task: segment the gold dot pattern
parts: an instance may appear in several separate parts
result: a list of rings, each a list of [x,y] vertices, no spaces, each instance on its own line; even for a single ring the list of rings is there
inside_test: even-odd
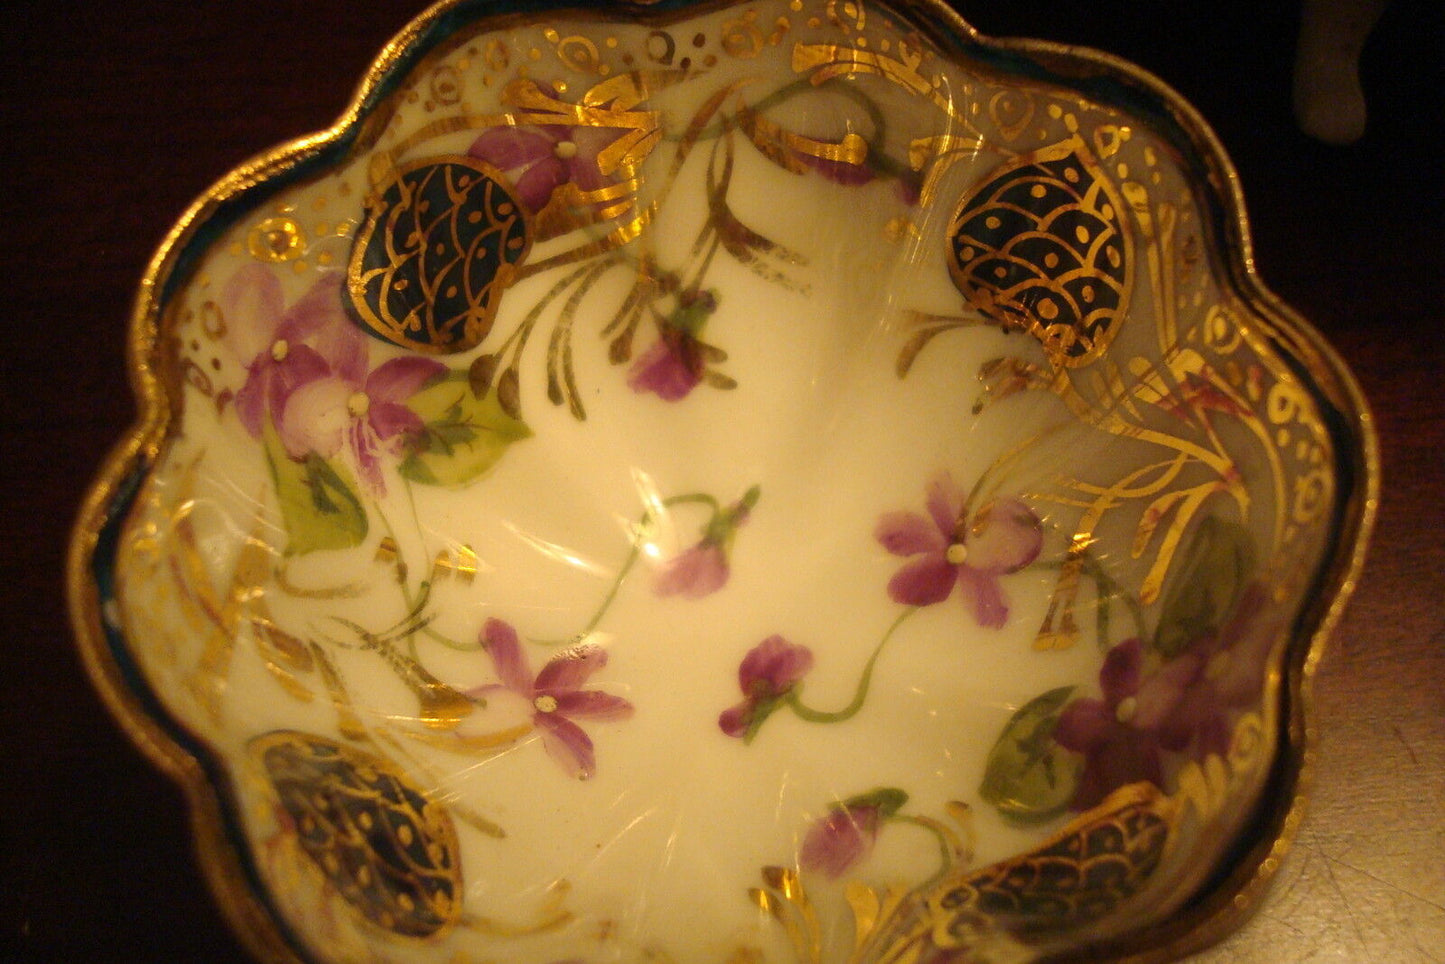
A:
[[[295,823],[301,850],[311,858],[344,900],[371,923],[409,937],[435,936],[451,928],[460,917],[462,892],[455,831],[441,806],[431,802],[405,775],[380,758],[323,736],[281,730],[254,740],[250,752],[260,762],[279,803]]]

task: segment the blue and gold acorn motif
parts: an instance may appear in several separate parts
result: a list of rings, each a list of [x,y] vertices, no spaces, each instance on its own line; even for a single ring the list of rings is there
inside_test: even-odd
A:
[[[473,157],[450,155],[423,159],[388,170],[367,204],[366,218],[354,240],[347,271],[347,303],[352,316],[367,332],[388,342],[424,353],[447,354],[467,350],[481,343],[491,329],[500,297],[530,249],[531,233],[527,217],[499,171]]]
[[[280,804],[293,823],[299,845],[345,902],[372,924],[398,935],[416,938],[432,937],[448,930],[460,919],[463,894],[457,836],[449,815],[385,759],[318,735],[285,730],[268,733],[251,742],[250,751],[263,768]]]
[[[879,924],[858,959],[921,960],[942,962],[996,960],[990,949],[1007,949],[1008,959],[1035,959],[1035,953],[1018,954],[1026,944],[1037,944],[1105,919],[1150,886],[1170,845],[1176,802],[1146,782],[1124,786],[1098,807],[1074,819],[1040,847],[983,868],[951,874],[898,905],[892,917]]]
[[[1078,367],[1098,357],[1109,343],[1127,309],[1132,282],[1132,238],[1122,224],[1124,209],[1116,190],[1080,137],[1075,137],[1010,161],[961,201],[948,227],[948,266],[952,280],[969,305],[1004,329],[1029,331],[1041,342],[1053,366]]]

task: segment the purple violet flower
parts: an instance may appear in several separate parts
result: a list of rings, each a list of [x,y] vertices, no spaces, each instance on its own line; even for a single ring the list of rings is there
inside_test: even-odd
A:
[[[598,646],[583,646],[565,651],[549,660],[534,678],[514,627],[494,617],[484,625],[482,640],[500,681],[471,690],[468,695],[475,697],[503,689],[523,698],[531,705],[531,719],[550,757],[571,777],[583,780],[591,778],[597,770],[593,742],[575,721],[612,722],[631,718],[635,707],[623,698],[599,691],[582,689],[589,678],[607,664],[607,653]]]
[[[750,741],[766,718],[789,696],[813,666],[813,655],[808,647],[791,644],[780,635],[772,635],[748,652],[740,664],[738,674],[739,686],[745,698],[742,702],[722,712],[718,721],[720,729],[728,736]]]
[[[724,587],[730,576],[729,560],[725,548],[717,542],[706,538],[670,559],[659,568],[654,580],[654,592],[661,596],[680,596],[690,599],[703,598]]]
[[[330,459],[344,448],[350,452],[363,482],[376,494],[385,494],[380,454],[397,455],[407,439],[425,428],[421,418],[402,403],[447,369],[437,360],[413,356],[390,359],[372,371],[367,371],[367,348],[358,332],[359,351],[350,348],[328,360],[329,371],[287,391],[279,424],[281,439],[291,457],[300,458],[310,451]]]
[[[711,290],[688,290],[678,293],[678,308],[667,318],[657,315],[658,339],[632,363],[626,382],[637,393],[651,392],[668,402],[682,401],[706,378],[708,356],[721,356],[721,351],[700,341],[703,328],[717,309],[717,297]]]
[[[218,294],[224,325],[222,341],[246,367],[246,379],[235,395],[236,414],[252,437],[260,437],[268,417],[279,426],[287,397],[298,387],[329,372],[332,360],[350,350],[355,332],[342,307],[340,293],[343,280],[341,272],[324,273],[304,296],[287,308],[280,283],[272,271],[262,265],[250,264],[236,271]]]
[[[1175,740],[1193,738],[1198,759],[1211,754],[1226,755],[1231,744],[1233,719],[1238,712],[1255,707],[1263,697],[1269,656],[1278,634],[1278,621],[1261,618],[1268,604],[1267,592],[1262,584],[1253,581],[1243,589],[1227,622],[1215,633],[1206,634],[1189,646],[1180,658],[1191,657],[1198,672],[1185,687],[1172,715],[1172,723],[1178,734]]]
[[[827,814],[814,823],[806,835],[799,851],[799,864],[802,869],[819,873],[831,879],[839,878],[871,853],[883,824],[907,802],[907,793],[894,788],[881,788],[869,793],[851,798],[831,807]]]
[[[602,173],[597,156],[624,133],[616,128],[546,124],[526,126],[498,126],[485,131],[474,140],[469,150],[470,155],[513,177],[517,198],[530,213],[538,214],[546,207],[556,189],[570,183],[583,192],[596,191],[611,184],[612,178]]]
[[[716,513],[706,528],[701,540],[664,563],[655,575],[654,590],[660,596],[680,596],[690,599],[702,598],[722,588],[730,577],[729,553],[737,530],[744,525],[759,497],[760,489],[754,485],[737,503]]]
[[[1062,711],[1054,731],[1054,739],[1062,747],[1083,754],[1086,761],[1070,808],[1080,812],[1094,806],[1122,785],[1143,780],[1163,788],[1162,752],[1168,715],[1179,698],[1182,684],[1196,672],[1196,666],[1182,657],[1170,664],[1174,671],[1142,679],[1143,647],[1139,638],[1131,638],[1110,649],[1098,676],[1103,698],[1074,700]]]
[[[981,627],[1000,628],[1005,624],[1010,609],[998,577],[1021,570],[1036,559],[1042,547],[1042,528],[1038,518],[1026,504],[1012,497],[990,501],[969,518],[964,513],[964,497],[946,472],[930,483],[927,495],[928,518],[916,512],[898,511],[883,514],[874,532],[879,543],[893,555],[912,557],[890,580],[888,591],[893,601],[921,607],[947,600],[956,585],[963,601]]]
[[[1242,594],[1229,621],[1216,633],[1208,634],[1146,676],[1144,645],[1134,637],[1110,649],[1098,678],[1103,698],[1074,700],[1061,713],[1053,735],[1057,744],[1084,756],[1084,766],[1071,808],[1080,812],[1098,804],[1116,788],[1145,779],[1164,790],[1163,752],[1188,753],[1195,759],[1229,752],[1233,715],[1258,703],[1262,696],[1268,656],[1275,636],[1272,624],[1259,625],[1257,617],[1266,603],[1264,589],[1252,583]]]
[[[348,448],[365,483],[375,493],[385,493],[379,457],[383,451],[395,453],[407,436],[424,428],[420,418],[401,403],[447,369],[437,360],[418,357],[395,358],[369,372],[367,339],[347,318],[341,303],[342,275],[338,272],[325,273],[300,300],[284,311],[280,286],[273,273],[259,265],[239,269],[222,291],[220,300],[233,350],[242,357],[252,353],[245,382],[234,398],[239,419],[252,435],[260,438],[269,417],[288,455],[298,460],[313,452],[329,459]]]
[[[675,402],[686,398],[701,381],[705,367],[699,343],[693,335],[680,329],[665,327],[660,331],[658,340],[637,357],[629,371],[627,383],[637,393],[653,392],[665,401]]]

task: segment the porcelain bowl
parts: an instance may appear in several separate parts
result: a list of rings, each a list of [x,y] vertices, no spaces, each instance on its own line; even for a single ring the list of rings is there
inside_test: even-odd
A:
[[[155,257],[133,316],[132,366],[144,416],[104,469],[75,532],[70,587],[81,646],[98,686],[137,741],[192,791],[203,863],[224,907],[256,954],[274,960],[860,962],[1170,959],[1216,940],[1246,918],[1298,822],[1309,758],[1308,679],[1361,560],[1378,474],[1367,410],[1347,372],[1316,334],[1265,291],[1251,272],[1243,208],[1229,163],[1199,118],[1161,83],[1109,56],[1034,42],[984,40],[938,2],[819,0],[677,3],[636,8],[452,2],[431,9],[387,47],[337,126],[248,162],[196,202]]]

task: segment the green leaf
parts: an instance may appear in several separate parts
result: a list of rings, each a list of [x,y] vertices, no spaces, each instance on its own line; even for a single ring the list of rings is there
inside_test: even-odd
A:
[[[876,809],[883,818],[893,817],[907,803],[909,796],[905,791],[894,787],[880,787],[866,793],[853,796],[843,801],[840,806],[845,809],[862,808]]]
[[[478,396],[471,390],[466,373],[456,373],[425,387],[410,398],[406,404],[424,421],[424,430],[411,439],[407,455],[397,469],[403,477],[420,484],[454,487],[470,483],[494,466],[512,444],[533,434],[526,424],[506,412],[493,390]]]
[[[286,555],[301,555],[320,550],[353,548],[365,539],[369,526],[366,511],[355,491],[355,484],[345,466],[327,460],[313,452],[300,461],[290,458],[273,428],[268,425],[263,442],[288,538]]]
[[[1059,717],[1075,688],[1062,687],[1045,693],[1026,704],[1011,717],[990,753],[979,794],[1009,821],[1026,824],[1041,822],[1060,814],[1074,797],[1083,761],[1054,742],[1053,736]]]
[[[1192,538],[1171,567],[1164,589],[1159,620],[1154,639],[1154,647],[1167,659],[1176,656],[1191,643],[1219,629],[1227,620],[1253,572],[1255,557],[1254,543],[1249,530],[1240,524],[1209,515],[1198,524]]]

